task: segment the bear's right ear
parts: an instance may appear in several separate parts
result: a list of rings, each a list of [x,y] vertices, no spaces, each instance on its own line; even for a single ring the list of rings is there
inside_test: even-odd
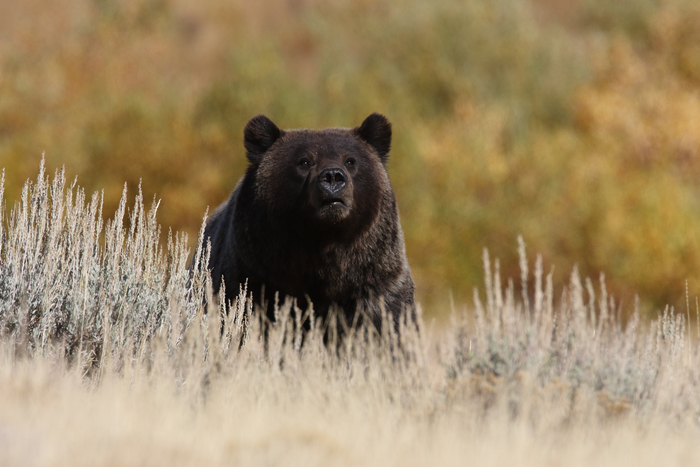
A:
[[[247,151],[247,157],[251,163],[256,163],[260,162],[261,157],[275,142],[283,134],[275,124],[270,119],[263,115],[258,115],[250,120],[247,124],[244,130],[244,145]]]

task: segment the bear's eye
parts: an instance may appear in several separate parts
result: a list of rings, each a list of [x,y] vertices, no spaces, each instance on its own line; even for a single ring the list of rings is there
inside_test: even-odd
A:
[[[346,168],[347,167],[351,167],[355,165],[355,160],[352,158],[351,158],[345,161]]]
[[[299,161],[299,167],[306,168],[310,167],[312,164],[310,160],[306,158],[304,158]]]

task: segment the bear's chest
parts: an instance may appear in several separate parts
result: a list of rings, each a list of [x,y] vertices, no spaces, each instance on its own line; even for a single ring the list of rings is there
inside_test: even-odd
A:
[[[304,249],[289,249],[276,255],[272,258],[267,267],[258,272],[260,279],[266,281],[267,285],[291,295],[299,297],[308,294],[323,296],[333,300],[350,295],[355,295],[353,291],[371,279],[369,270],[362,258],[348,249],[329,247],[315,251],[311,251]]]

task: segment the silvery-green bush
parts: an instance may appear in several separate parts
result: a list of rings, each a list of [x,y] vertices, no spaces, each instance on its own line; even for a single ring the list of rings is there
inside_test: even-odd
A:
[[[314,320],[312,310],[299,310],[293,301],[279,299],[276,322],[270,324],[254,311],[244,289],[235,303],[224,303],[209,293],[208,248],[201,235],[191,253],[185,236],[169,232],[165,241],[155,217],[160,203],[154,201],[147,211],[140,188],[129,211],[125,187],[119,207],[113,217],[104,222],[100,193],[88,198],[77,183],[67,184],[63,171],[47,177],[42,163],[36,182],[26,182],[21,199],[0,222],[0,343],[16,358],[59,358],[91,380],[108,370],[123,372],[124,368],[139,368],[145,376],[165,367],[180,385],[197,375],[190,387],[202,392],[220,377],[257,378],[267,374],[299,389],[311,377],[350,388],[358,384],[371,389],[368,393],[408,408],[431,412],[470,403],[488,410],[505,400],[509,417],[536,417],[556,406],[562,409],[561,423],[570,419],[582,397],[597,399],[605,414],[629,413],[695,425],[700,419],[700,356],[689,326],[690,310],[677,314],[668,307],[654,322],[644,322],[636,312],[624,326],[619,319],[620,306],[607,294],[603,276],[597,289],[574,270],[568,285],[556,299],[550,274],[545,276],[540,256],[531,275],[523,243],[520,239],[521,278],[502,280],[497,260],[494,265],[485,251],[485,301],[475,289],[473,311],[454,318],[451,327],[436,334],[425,328],[420,312],[416,327],[404,321],[398,334],[388,325],[380,335],[373,328],[347,329],[342,340],[332,329],[333,320]],[[0,184],[0,211],[7,212],[2,200],[4,175]]]
[[[36,182],[26,181],[21,198],[0,226],[0,336],[13,342],[17,353],[33,355],[60,354],[72,361],[76,359],[88,367],[99,365],[107,342],[112,352],[134,352],[159,329],[180,333],[190,324],[198,309],[202,308],[206,279],[206,252],[198,244],[196,265],[191,272],[187,270],[189,252],[186,236],[169,232],[165,249],[161,243],[161,230],[156,221],[157,201],[146,211],[140,187],[131,211],[127,209],[127,189],[125,185],[118,211],[106,223],[102,216],[102,195],[95,192],[89,199],[76,182],[67,185],[64,172],[57,171],[52,180],[46,175],[43,160]],[[4,173],[0,187],[0,208],[6,209],[2,200]],[[178,310],[178,322],[173,319],[173,310]]]

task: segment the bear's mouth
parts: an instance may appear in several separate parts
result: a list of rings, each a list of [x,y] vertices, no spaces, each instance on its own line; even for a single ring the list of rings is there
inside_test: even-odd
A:
[[[345,219],[349,216],[351,211],[350,207],[346,201],[340,198],[332,198],[330,197],[326,199],[320,200],[320,204],[316,212],[316,218],[323,222],[327,222],[338,223]]]
[[[329,199],[323,200],[321,203],[321,208],[329,206],[334,207],[341,207],[346,208],[348,207],[342,199],[335,198],[331,198]]]

